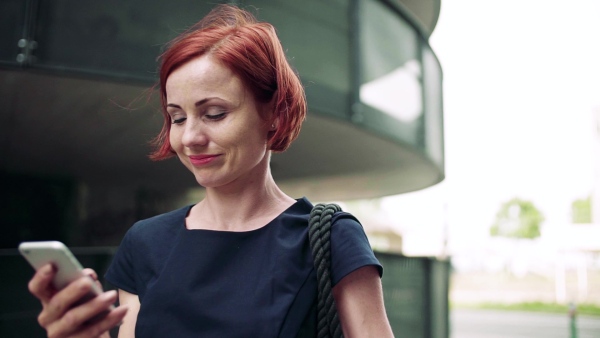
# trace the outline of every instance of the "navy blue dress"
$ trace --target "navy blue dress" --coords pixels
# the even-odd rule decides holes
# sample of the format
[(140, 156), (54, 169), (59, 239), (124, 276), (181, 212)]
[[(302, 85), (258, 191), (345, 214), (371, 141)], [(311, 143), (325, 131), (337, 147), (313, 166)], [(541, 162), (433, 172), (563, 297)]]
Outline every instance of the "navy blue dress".
[[(308, 217), (313, 205), (303, 197), (276, 218), (261, 228), (246, 232), (234, 232), (185, 229), (185, 219), (192, 205), (136, 223), (126, 234), (106, 275), (106, 279), (116, 287), (138, 296), (141, 304), (135, 329), (137, 338), (154, 337), (310, 337), (315, 336), (317, 284), (308, 238)], [(333, 219), (331, 245), (333, 286), (351, 272), (363, 266), (374, 265), (382, 272), (382, 268), (373, 253), (360, 223), (348, 213), (337, 213)]]

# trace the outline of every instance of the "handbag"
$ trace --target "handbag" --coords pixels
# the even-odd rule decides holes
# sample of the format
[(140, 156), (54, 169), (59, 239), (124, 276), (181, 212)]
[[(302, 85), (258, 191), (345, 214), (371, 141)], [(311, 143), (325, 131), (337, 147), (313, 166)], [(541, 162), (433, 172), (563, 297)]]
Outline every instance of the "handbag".
[(338, 205), (334, 204), (316, 204), (311, 211), (309, 221), (309, 240), (317, 276), (318, 301), (317, 302), (317, 338), (324, 338), (331, 337), (340, 338), (344, 336), (341, 327), (331, 287), (331, 247), (330, 243), (331, 227), (331, 221), (335, 213), (342, 211)]

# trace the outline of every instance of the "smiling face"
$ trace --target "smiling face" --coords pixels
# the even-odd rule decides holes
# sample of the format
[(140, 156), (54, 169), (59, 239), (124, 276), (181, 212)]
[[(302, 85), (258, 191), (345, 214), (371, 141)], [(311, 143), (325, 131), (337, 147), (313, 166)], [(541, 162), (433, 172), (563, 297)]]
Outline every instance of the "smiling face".
[(181, 161), (194, 175), (198, 183), (207, 188), (214, 188), (234, 184), (245, 184), (264, 177), (268, 170), (269, 152), (267, 148), (267, 136), (271, 125), (260, 116), (269, 116), (260, 110), (267, 109), (267, 105), (257, 104), (252, 94), (247, 90), (239, 77), (228, 68), (217, 61), (209, 55), (203, 55), (183, 65), (171, 73), (166, 82), (166, 94), (167, 110), (172, 123), (169, 136), (171, 146)]

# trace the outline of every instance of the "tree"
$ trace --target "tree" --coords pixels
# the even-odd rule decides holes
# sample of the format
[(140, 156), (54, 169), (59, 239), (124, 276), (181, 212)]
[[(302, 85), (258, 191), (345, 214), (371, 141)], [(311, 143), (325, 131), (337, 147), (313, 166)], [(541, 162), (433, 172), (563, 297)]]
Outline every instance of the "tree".
[(572, 223), (592, 223), (592, 214), (591, 210), (592, 203), (591, 196), (589, 196), (585, 199), (576, 200), (572, 203), (571, 207), (572, 213)]
[(532, 239), (540, 236), (540, 228), (545, 218), (532, 202), (514, 198), (503, 204), (496, 215), (496, 219), (490, 230), (491, 236), (499, 236), (517, 238), (525, 238)]

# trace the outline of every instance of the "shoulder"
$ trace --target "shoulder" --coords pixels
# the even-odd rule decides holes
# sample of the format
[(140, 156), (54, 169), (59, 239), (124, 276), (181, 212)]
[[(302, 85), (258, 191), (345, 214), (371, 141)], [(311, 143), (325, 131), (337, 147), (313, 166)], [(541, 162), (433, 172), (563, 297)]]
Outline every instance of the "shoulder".
[(359, 245), (363, 246), (370, 251), (370, 247), (367, 236), (362, 225), (355, 216), (347, 212), (336, 212), (332, 219), (331, 239), (332, 243), (347, 245)]
[(362, 230), (362, 226), (358, 219), (352, 214), (348, 212), (340, 211), (341, 212), (337, 212), (333, 215), (332, 222), (333, 225), (337, 224), (350, 225), (348, 226), (360, 227)]
[[(356, 217), (352, 214), (348, 212), (342, 211), (335, 212), (331, 218), (332, 236), (336, 236), (342, 233), (350, 233), (360, 235), (365, 235), (364, 230), (362, 225)], [(324, 211), (320, 219), (321, 223), (327, 221), (327, 217), (325, 215), (331, 212), (332, 207), (334, 206), (338, 207), (334, 204), (321, 204), (317, 205), (317, 209)], [(312, 210), (307, 211), (310, 213), (312, 218)], [(315, 219), (311, 219), (312, 223)], [(329, 210), (326, 213), (325, 210)]]
[(332, 219), (331, 238), (332, 277), (333, 285), (335, 285), (346, 276), (352, 272), (362, 267), (369, 266), (375, 266), (380, 276), (382, 275), (383, 269), (380, 263), (375, 256), (362, 225), (356, 217), (349, 213), (345, 212), (339, 212), (334, 214)]
[[(113, 263), (107, 274), (113, 280), (108, 280), (115, 285), (125, 285), (129, 287), (120, 287), (130, 292), (134, 290), (134, 286), (133, 278), (128, 275), (135, 269), (138, 269), (160, 259), (172, 246), (173, 241), (175, 240), (180, 229), (184, 227), (185, 218), (191, 206), (187, 206), (178, 209), (136, 222), (127, 232), (121, 242), (117, 250), (113, 259)], [(118, 283), (123, 277), (120, 276), (129, 276), (125, 283)], [(139, 291), (134, 293), (139, 294)]]
[(171, 234), (175, 234), (180, 229), (185, 226), (185, 219), (192, 205), (189, 205), (184, 207), (148, 218), (136, 222), (127, 232), (124, 239), (126, 241), (132, 241), (137, 243), (142, 242), (150, 242), (163, 239)]

